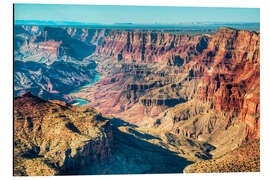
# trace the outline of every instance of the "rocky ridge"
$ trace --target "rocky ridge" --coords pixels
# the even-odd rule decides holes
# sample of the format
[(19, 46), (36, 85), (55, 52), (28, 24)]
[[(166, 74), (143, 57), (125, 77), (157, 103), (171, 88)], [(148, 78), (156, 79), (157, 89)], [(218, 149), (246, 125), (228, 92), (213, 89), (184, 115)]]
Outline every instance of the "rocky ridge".
[(65, 106), (43, 100), (34, 96), (30, 93), (27, 93), (20, 97), (15, 97), (14, 102), (14, 176), (23, 175), (37, 176), (44, 175), (57, 175), (64, 174), (71, 169), (88, 166), (102, 161), (111, 156), (112, 152), (111, 153), (113, 142), (112, 129), (110, 123), (92, 108), (81, 108), (74, 106), (67, 105)]

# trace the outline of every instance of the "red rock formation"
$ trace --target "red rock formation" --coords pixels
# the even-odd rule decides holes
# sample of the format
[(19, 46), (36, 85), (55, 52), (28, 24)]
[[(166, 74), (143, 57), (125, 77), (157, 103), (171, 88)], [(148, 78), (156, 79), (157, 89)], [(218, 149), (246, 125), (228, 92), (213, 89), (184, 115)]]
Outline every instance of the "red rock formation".
[[(92, 97), (92, 104), (104, 112), (122, 112), (131, 108), (135, 104), (139, 102), (147, 106), (151, 105), (156, 106), (166, 106), (166, 101), (183, 99), (181, 100), (186, 100), (195, 98), (204, 102), (211, 102), (214, 110), (218, 112), (233, 113), (237, 113), (240, 120), (246, 124), (246, 131), (242, 139), (250, 139), (259, 137), (259, 122), (260, 104), (259, 95), (260, 58), (259, 54), (260, 36), (259, 32), (252, 32), (227, 28), (222, 28), (217, 31), (215, 35), (186, 35), (174, 33), (170, 33), (110, 30), (79, 28), (64, 28), (71, 37), (89, 44), (93, 44), (97, 45), (95, 54), (103, 56), (112, 57), (125, 65), (125, 63), (152, 64), (159, 63), (161, 67), (148, 70), (143, 70), (137, 67), (125, 68), (121, 67), (121, 73), (99, 82), (102, 87), (93, 91), (96, 97), (88, 94), (88, 98)], [(132, 80), (135, 75), (142, 80)], [(189, 88), (183, 87), (183, 83), (187, 87), (189, 83), (192, 83)], [(150, 78), (155, 79), (148, 84)], [(115, 87), (115, 91), (107, 92)], [(170, 69), (171, 66), (179, 68)], [(176, 87), (171, 89), (167, 86)], [(157, 90), (153, 89), (160, 89), (162, 93)], [(151, 77), (151, 74), (156, 77)]]
[[(194, 55), (198, 54), (204, 49), (207, 44), (208, 36), (195, 35), (193, 36), (168, 33), (142, 32), (115, 31), (109, 31), (107, 35), (98, 46), (96, 52), (103, 55), (108, 56), (112, 56), (119, 60), (125, 59), (123, 60), (130, 62), (136, 61), (137, 62), (144, 62), (149, 63), (160, 62), (165, 60), (165, 63), (173, 64), (175, 63), (181, 65), (190, 61)], [(176, 56), (175, 54), (179, 54), (181, 56)]]
[[(91, 100), (93, 105), (103, 111), (113, 113), (126, 112), (126, 114), (131, 113), (128, 109), (133, 108), (132, 104), (141, 103), (146, 106), (151, 106), (150, 109), (156, 106), (165, 106), (170, 107), (170, 105), (182, 103), (194, 98), (199, 101), (212, 103), (212, 109), (218, 112), (223, 112), (229, 114), (237, 114), (238, 119), (245, 123), (246, 127), (246, 131), (242, 138), (247, 140), (259, 137), (259, 71), (260, 63), (259, 56), (260, 36), (257, 32), (252, 32), (227, 28), (222, 28), (214, 35), (184, 35), (165, 33), (114, 31), (109, 31), (107, 36), (97, 46), (96, 53), (105, 56), (111, 56), (122, 63), (121, 73), (116, 76), (112, 76), (105, 80), (99, 82), (101, 87), (91, 91), (93, 94), (97, 93), (95, 98)], [(155, 61), (160, 65), (153, 69), (141, 68), (140, 66), (124, 65), (133, 61), (139, 64), (147, 63), (150, 68)], [(228, 122), (220, 123), (225, 125), (231, 122), (228, 115)], [(115, 86), (115, 94), (111, 94)], [(134, 76), (138, 80), (133, 80)]]
[(68, 104), (62, 101), (56, 100), (47, 100), (50, 102), (61, 105), (62, 106), (67, 106)]
[(58, 54), (58, 49), (62, 43), (62, 41), (57, 42), (53, 40), (49, 40), (47, 41), (38, 43), (38, 48), (44, 50), (48, 51), (50, 53)]
[(241, 31), (227, 28), (223, 28), (217, 32), (209, 42), (208, 48), (204, 52), (200, 59), (205, 61), (199, 63), (201, 63), (202, 68), (209, 66), (210, 70), (205, 70), (202, 76), (203, 85), (198, 87), (197, 95), (203, 100), (212, 99), (214, 106), (217, 111), (221, 111), (230, 112), (228, 111), (238, 112), (242, 121), (246, 123), (247, 127), (246, 132), (246, 138), (249, 139), (259, 137), (259, 125), (260, 87), (260, 59), (259, 55), (260, 41), (260, 37), (257, 33), (246, 31)]

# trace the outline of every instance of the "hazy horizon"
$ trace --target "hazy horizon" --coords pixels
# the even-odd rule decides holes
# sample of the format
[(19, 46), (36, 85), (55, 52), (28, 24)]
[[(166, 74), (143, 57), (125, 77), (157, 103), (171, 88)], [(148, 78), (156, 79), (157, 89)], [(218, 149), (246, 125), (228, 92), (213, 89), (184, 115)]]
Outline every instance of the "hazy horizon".
[(155, 6), (132, 6), (98, 5), (79, 5), (33, 4), (14, 4), (14, 21), (49, 21), (60, 22), (58, 21), (67, 22), (86, 23), (109, 24), (125, 23), (140, 24), (163, 24), (202, 23), (260, 23), (260, 8), (232, 8), (210, 7), (177, 7)]

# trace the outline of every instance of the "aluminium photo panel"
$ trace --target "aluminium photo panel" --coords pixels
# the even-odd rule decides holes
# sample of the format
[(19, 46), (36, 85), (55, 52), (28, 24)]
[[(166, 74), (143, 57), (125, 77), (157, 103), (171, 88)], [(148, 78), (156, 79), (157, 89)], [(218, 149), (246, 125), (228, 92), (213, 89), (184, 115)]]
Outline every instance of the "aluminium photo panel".
[(94, 175), (129, 174), (209, 173), (240, 172), (260, 172), (260, 8), (253, 8), (154, 6), (45, 4), (14, 4), (13, 31), (13, 107), (13, 176)]

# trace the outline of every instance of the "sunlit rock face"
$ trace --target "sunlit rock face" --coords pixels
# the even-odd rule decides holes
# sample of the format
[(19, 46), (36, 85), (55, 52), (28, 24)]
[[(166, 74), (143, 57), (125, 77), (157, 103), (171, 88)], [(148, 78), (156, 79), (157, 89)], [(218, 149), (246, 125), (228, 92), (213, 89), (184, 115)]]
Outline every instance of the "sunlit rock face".
[(92, 108), (85, 108), (67, 105), (63, 106), (58, 103), (49, 102), (32, 95), (31, 93), (27, 93), (20, 97), (15, 97), (14, 102), (14, 175), (29, 175), (33, 176), (62, 174), (72, 169), (93, 165), (94, 164), (103, 161), (111, 156), (113, 143), (112, 128), (110, 125), (109, 121), (104, 118)]

